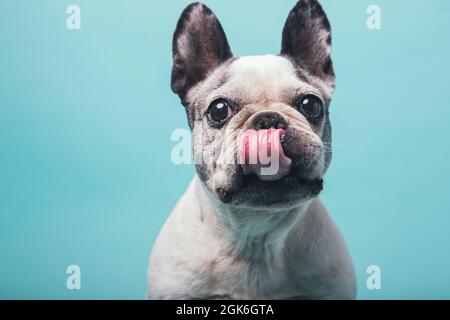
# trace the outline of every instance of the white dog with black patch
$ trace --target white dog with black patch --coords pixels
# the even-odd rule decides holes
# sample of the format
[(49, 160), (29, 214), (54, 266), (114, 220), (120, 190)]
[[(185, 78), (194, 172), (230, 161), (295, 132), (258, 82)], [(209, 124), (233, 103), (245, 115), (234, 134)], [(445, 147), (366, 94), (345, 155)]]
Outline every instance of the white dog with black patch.
[(173, 38), (173, 59), (172, 88), (180, 97), (185, 108), (192, 133), (197, 172), (186, 192), (175, 207), (160, 233), (152, 251), (148, 275), (148, 298), (153, 299), (354, 299), (356, 294), (354, 269), (343, 237), (318, 197), (322, 189), (323, 178), (331, 160), (331, 130), (329, 110), (335, 79), (331, 57), (331, 28), (324, 11), (316, 0), (301, 0), (290, 12), (283, 30), (281, 54), (277, 55), (233, 57), (224, 32), (215, 15), (205, 6), (199, 3), (190, 4), (181, 15)]

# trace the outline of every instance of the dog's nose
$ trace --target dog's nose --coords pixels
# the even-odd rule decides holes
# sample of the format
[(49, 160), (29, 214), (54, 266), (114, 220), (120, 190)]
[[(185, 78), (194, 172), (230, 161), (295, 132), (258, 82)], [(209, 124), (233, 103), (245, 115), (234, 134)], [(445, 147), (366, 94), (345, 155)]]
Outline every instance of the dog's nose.
[(281, 129), (285, 129), (289, 126), (286, 120), (283, 115), (278, 112), (268, 111), (264, 111), (266, 112), (261, 112), (257, 115), (255, 117), (252, 122), (252, 127), (257, 130), (270, 129), (270, 128)]

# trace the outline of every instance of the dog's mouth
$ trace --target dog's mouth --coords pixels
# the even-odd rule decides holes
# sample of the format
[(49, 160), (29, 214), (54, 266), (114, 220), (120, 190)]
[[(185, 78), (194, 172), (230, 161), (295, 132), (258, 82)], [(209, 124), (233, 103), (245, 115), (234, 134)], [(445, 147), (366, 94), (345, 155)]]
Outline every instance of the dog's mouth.
[[(250, 174), (242, 176), (242, 182), (240, 190), (237, 192), (249, 192), (253, 191), (258, 192), (267, 192), (280, 187), (284, 189), (290, 186), (296, 189), (300, 187), (311, 188), (311, 195), (318, 195), (322, 191), (323, 187), (323, 178), (308, 179), (297, 176), (294, 174), (290, 174), (280, 179), (272, 181), (264, 181), (259, 178), (256, 174)], [(284, 191), (289, 192), (289, 189)]]
[(271, 129), (259, 130), (255, 130), (251, 129), (246, 131), (243, 136), (240, 146), (240, 162), (244, 175), (257, 175), (260, 180), (265, 181), (274, 181), (282, 179), (290, 173), (292, 165), (292, 161), (289, 157), (285, 155), (282, 143), (284, 136), (284, 130), (280, 129), (270, 128)]
[(283, 129), (269, 129), (267, 130), (249, 130), (245, 133), (240, 146), (241, 154), (240, 163), (236, 168), (234, 184), (229, 190), (217, 189), (216, 191), (219, 197), (223, 202), (255, 206), (289, 206), (296, 202), (316, 196), (322, 191), (323, 181), (321, 177), (311, 179), (306, 177), (303, 171), (285, 154), (283, 145), (284, 133)]
[(258, 175), (253, 173), (244, 175), (241, 171), (236, 179), (238, 182), (233, 190), (227, 191), (221, 189), (216, 190), (218, 195), (222, 202), (248, 206), (261, 207), (288, 207), (307, 199), (317, 196), (323, 189), (323, 178), (307, 179), (299, 176), (294, 169), (287, 175), (277, 180), (271, 181), (264, 181), (259, 178)]

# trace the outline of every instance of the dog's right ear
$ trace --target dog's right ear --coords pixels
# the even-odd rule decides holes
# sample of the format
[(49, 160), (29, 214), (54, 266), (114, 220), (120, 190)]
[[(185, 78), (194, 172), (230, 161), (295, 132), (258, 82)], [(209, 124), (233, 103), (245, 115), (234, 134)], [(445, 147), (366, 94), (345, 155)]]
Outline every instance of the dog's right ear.
[(199, 82), (205, 79), (210, 72), (232, 56), (225, 34), (220, 23), (212, 11), (206, 6), (200, 3), (193, 3), (184, 9), (179, 19), (173, 38), (173, 65), (171, 83), (172, 90), (183, 100), (190, 89)]

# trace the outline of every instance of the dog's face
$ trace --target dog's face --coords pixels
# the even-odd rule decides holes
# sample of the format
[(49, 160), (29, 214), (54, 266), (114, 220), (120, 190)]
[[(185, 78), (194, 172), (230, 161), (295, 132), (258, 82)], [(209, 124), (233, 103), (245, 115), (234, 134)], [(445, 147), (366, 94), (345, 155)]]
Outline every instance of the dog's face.
[[(322, 179), (331, 159), (331, 130), (328, 114), (328, 110), (334, 86), (334, 74), (331, 59), (331, 29), (325, 14), (316, 0), (302, 0), (297, 3), (288, 16), (282, 35), (282, 47), (280, 55), (233, 57), (221, 25), (213, 13), (204, 5), (197, 3), (189, 5), (181, 15), (174, 35), (173, 46), (173, 56), (172, 89), (179, 95), (186, 110), (189, 124), (193, 132), (193, 142), (197, 173), (208, 188), (221, 202), (236, 206), (286, 208), (296, 206), (316, 196), (322, 189)], [(262, 149), (268, 157), (266, 162), (260, 159)]]

